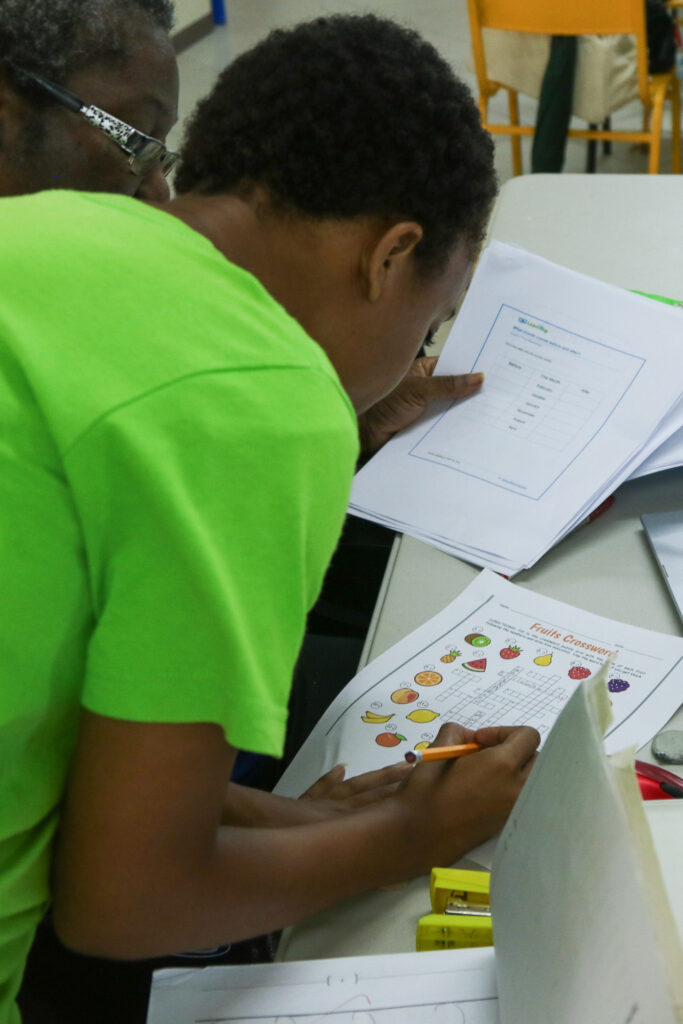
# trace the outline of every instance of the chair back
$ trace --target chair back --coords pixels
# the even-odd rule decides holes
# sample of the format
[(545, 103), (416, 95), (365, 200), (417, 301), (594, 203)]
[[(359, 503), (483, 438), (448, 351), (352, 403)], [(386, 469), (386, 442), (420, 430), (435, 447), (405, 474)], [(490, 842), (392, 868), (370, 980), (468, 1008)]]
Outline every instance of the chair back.
[(468, 0), (468, 8), (474, 61), (480, 92), (488, 96), (492, 91), (486, 68), (482, 29), (488, 28), (549, 35), (594, 35), (633, 34), (636, 39), (639, 90), (641, 101), (646, 102), (649, 94), (648, 81), (648, 59), (644, 0)]

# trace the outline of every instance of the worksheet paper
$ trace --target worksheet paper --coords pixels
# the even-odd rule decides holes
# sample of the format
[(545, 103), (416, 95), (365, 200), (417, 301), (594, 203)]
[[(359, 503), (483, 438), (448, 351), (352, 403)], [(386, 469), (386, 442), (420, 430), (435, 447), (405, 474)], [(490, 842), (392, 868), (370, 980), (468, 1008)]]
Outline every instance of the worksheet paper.
[(585, 684), (573, 695), (542, 751), (501, 835), (493, 864), (491, 898), (494, 925), (500, 1018), (507, 1024), (669, 1024), (679, 1023), (683, 988), (683, 955), (634, 773), (632, 750), (606, 758), (601, 735), (610, 712), (603, 679), (596, 679), (597, 685)]
[(163, 970), (154, 973), (147, 1024), (320, 1024), (324, 1021), (348, 1024), (498, 1024), (493, 947), (488, 948), (344, 958), (276, 964), (216, 967), (199, 970)]
[(395, 763), (408, 751), (429, 746), (443, 722), (452, 721), (471, 728), (498, 725), (528, 724), (538, 728), (543, 742), (576, 687), (611, 658), (607, 689), (614, 717), (605, 739), (607, 751), (647, 742), (678, 709), (683, 691), (683, 639), (622, 624), (543, 596), (485, 570), (439, 614), (366, 666), (334, 700), (301, 748), (275, 788), (279, 794), (296, 797), (337, 763), (347, 764), (347, 777)]
[(559, 266), (516, 247), (493, 241), (484, 253), (438, 364), (437, 373), (485, 372), (483, 389), (473, 397), (431, 408), (418, 422), (392, 439), (356, 474), (349, 511), (419, 538), (471, 562), (510, 574), (529, 566), (607, 497), (634, 469), (683, 424), (680, 311)]

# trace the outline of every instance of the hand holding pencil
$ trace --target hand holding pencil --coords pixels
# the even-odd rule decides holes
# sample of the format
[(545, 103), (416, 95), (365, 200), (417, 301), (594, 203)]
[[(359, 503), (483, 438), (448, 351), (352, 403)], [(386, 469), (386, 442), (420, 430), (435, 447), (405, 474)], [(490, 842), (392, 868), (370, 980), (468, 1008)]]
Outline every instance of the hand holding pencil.
[(419, 835), (421, 842), (414, 845), (429, 850), (430, 864), (425, 863), (424, 868), (452, 863), (501, 829), (533, 766), (540, 737), (536, 730), (525, 726), (510, 727), (504, 726), (470, 730), (451, 722), (441, 727), (431, 746), (405, 757), (415, 768), (399, 786), (398, 797), (410, 822), (411, 836)]

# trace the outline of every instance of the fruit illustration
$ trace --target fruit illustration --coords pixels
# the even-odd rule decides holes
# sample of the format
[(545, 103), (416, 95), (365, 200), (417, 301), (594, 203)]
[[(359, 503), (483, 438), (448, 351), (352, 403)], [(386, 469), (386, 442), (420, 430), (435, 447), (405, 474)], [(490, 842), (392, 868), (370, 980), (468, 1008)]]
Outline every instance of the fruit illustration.
[(384, 732), (375, 737), (375, 742), (382, 747), (393, 747), (399, 745), (400, 741), (405, 741), (406, 737), (398, 733)]
[(552, 653), (546, 653), (548, 654), (541, 655), (535, 658), (534, 662), (536, 665), (544, 667), (550, 665), (552, 661)]
[(456, 658), (460, 656), (461, 652), (457, 650), (453, 649), (448, 653), (444, 655), (440, 658), (441, 662), (448, 663), (452, 663)]
[(380, 724), (385, 723), (394, 717), (393, 713), (386, 715), (378, 715), (370, 711), (367, 711), (362, 717), (362, 721), (371, 724)]
[(517, 657), (521, 654), (521, 649), (515, 645), (510, 645), (512, 646), (507, 646), (500, 650), (500, 657), (506, 660), (512, 659)]
[(434, 671), (426, 670), (416, 674), (414, 678), (415, 683), (422, 686), (432, 686), (441, 683), (443, 678), (442, 675)]
[(426, 749), (431, 746), (431, 741), (421, 741), (414, 745), (414, 750), (422, 750)]
[(612, 693), (618, 693), (623, 692), (630, 687), (630, 683), (626, 680), (613, 678), (608, 681), (608, 691)]
[(423, 723), (430, 722), (439, 717), (439, 713), (434, 712), (430, 710), (418, 708), (406, 715), (406, 718), (414, 722)]
[(576, 680), (581, 680), (587, 678), (591, 674), (589, 669), (585, 667), (581, 666), (573, 666), (568, 673), (569, 678)]
[(481, 672), (485, 671), (487, 663), (487, 658), (482, 658), (480, 659), (476, 659), (466, 663), (463, 663), (463, 667), (471, 671), (476, 672)]
[(483, 647), (488, 646), (491, 642), (490, 638), (480, 633), (470, 633), (465, 638), (465, 642), (475, 647)]
[(418, 692), (406, 687), (402, 687), (394, 691), (391, 695), (391, 700), (398, 704), (404, 704), (411, 703), (419, 698)]

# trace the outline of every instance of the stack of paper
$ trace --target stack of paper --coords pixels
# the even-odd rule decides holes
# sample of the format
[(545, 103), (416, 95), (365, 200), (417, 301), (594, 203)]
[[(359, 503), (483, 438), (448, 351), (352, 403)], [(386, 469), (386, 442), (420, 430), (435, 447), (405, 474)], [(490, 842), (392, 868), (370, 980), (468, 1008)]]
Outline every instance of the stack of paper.
[[(599, 1022), (603, 1024), (678, 1024), (683, 1018), (683, 950), (633, 769), (633, 750), (605, 757), (601, 734), (610, 717), (606, 689), (598, 679), (576, 691), (550, 736), (500, 838), (493, 867), (491, 892), (500, 1016), (504, 1024)], [(676, 806), (670, 828), (663, 830), (664, 844), (680, 833), (683, 808)]]
[(683, 370), (680, 357), (683, 319), (679, 309), (589, 278), (509, 245), (494, 241), (484, 253), (438, 365), (438, 373), (485, 372), (484, 388), (472, 398), (431, 408), (420, 421), (385, 445), (356, 476), (349, 507), (353, 513), (414, 536), (473, 563), (510, 575), (533, 564), (553, 545), (578, 524), (683, 426)]

